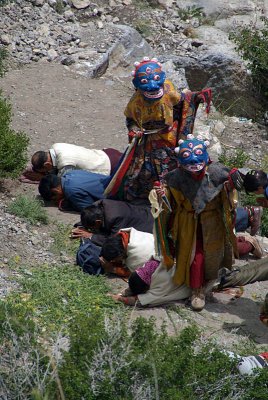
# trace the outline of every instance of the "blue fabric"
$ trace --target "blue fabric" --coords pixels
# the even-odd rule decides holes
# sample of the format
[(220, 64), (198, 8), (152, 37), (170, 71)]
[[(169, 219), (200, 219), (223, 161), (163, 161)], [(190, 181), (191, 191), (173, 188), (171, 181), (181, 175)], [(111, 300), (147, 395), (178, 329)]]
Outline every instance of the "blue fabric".
[(90, 205), (94, 202), (105, 197), (104, 195), (104, 191), (106, 183), (109, 178), (105, 175), (94, 173), (88, 171), (82, 170), (73, 170), (65, 173), (61, 178), (62, 189), (63, 189), (65, 199), (68, 201), (74, 210), (79, 211)]
[(268, 198), (268, 185), (265, 189), (265, 196), (267, 200)]
[(248, 211), (242, 207), (238, 207), (236, 211), (236, 217), (235, 226), (236, 232), (244, 232), (249, 226), (249, 218)]
[(82, 268), (84, 272), (88, 273), (91, 275), (99, 275), (104, 273), (104, 271), (100, 262), (99, 255), (100, 257), (101, 248), (93, 243), (90, 239), (82, 239), (80, 243), (80, 246), (77, 252), (76, 259), (76, 263)]

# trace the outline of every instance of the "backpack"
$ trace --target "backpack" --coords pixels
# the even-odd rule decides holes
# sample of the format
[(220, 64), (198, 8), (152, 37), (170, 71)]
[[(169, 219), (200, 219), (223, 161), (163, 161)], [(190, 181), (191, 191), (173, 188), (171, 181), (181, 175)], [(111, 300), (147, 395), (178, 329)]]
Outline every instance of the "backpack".
[(89, 239), (81, 239), (79, 248), (78, 249), (76, 256), (76, 263), (82, 268), (84, 272), (88, 273), (91, 275), (99, 275), (104, 273), (104, 271), (100, 262), (99, 257), (101, 251), (101, 247), (96, 245)]

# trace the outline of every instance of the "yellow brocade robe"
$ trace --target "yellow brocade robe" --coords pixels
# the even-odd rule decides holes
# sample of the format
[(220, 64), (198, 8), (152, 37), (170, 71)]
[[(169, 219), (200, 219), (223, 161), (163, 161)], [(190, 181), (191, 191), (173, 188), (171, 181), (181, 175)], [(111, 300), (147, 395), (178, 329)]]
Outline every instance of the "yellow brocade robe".
[(164, 249), (166, 256), (166, 265), (169, 270), (176, 261), (176, 271), (173, 278), (174, 283), (178, 285), (186, 284), (190, 286), (190, 268), (195, 254), (197, 225), (200, 224), (201, 228), (203, 241), (205, 280), (209, 280), (216, 279), (218, 275), (218, 270), (223, 267), (231, 269), (233, 252), (237, 255), (236, 239), (233, 231), (232, 204), (230, 204), (231, 197), (226, 190), (224, 185), (221, 184), (215, 192), (215, 196), (207, 202), (205, 206), (201, 212), (197, 214), (194, 209), (189, 199), (181, 191), (169, 186), (167, 189), (167, 196), (172, 207), (172, 214), (165, 210), (161, 215), (166, 237), (172, 238), (173, 251), (171, 251), (172, 255)]
[(173, 84), (167, 79), (164, 84), (164, 94), (161, 99), (153, 102), (145, 100), (142, 94), (139, 90), (136, 91), (130, 100), (125, 110), (125, 116), (133, 120), (138, 127), (142, 130), (145, 124), (152, 121), (157, 122), (162, 121), (164, 125), (169, 126), (169, 127), (173, 125), (173, 107), (180, 102), (182, 95), (178, 92), (177, 92)]

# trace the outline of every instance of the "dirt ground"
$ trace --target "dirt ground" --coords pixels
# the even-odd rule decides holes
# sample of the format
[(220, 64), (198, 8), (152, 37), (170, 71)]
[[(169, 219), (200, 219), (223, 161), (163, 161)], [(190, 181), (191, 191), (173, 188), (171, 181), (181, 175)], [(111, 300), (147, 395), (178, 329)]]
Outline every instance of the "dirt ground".
[[(67, 142), (91, 148), (113, 147), (123, 151), (127, 143), (127, 137), (123, 112), (126, 104), (132, 92), (131, 79), (110, 81), (104, 77), (97, 80), (92, 80), (73, 73), (62, 65), (46, 63), (28, 65), (22, 69), (8, 72), (0, 82), (4, 95), (9, 98), (13, 108), (13, 128), (20, 131), (24, 131), (30, 136), (29, 157), (35, 151), (48, 149), (50, 145), (56, 142)], [(217, 295), (201, 313), (194, 313), (184, 306), (184, 302), (167, 307), (146, 308), (141, 310), (132, 310), (131, 319), (137, 315), (154, 316), (159, 323), (165, 320), (171, 331), (179, 330), (191, 321), (204, 328), (205, 336), (210, 336), (229, 347), (234, 343), (242, 343), (251, 339), (267, 350), (268, 338), (268, 330), (259, 321), (259, 309), (261, 301), (268, 290), (268, 282), (249, 285), (245, 288), (244, 295), (236, 301), (227, 296)], [(8, 190), (7, 197), (14, 197), (19, 193), (29, 193), (38, 194), (36, 185), (22, 184), (15, 181), (5, 184)], [(50, 206), (48, 210), (50, 215), (60, 221), (71, 224), (78, 221), (78, 214), (63, 213)], [(121, 284), (115, 279), (115, 292)]]

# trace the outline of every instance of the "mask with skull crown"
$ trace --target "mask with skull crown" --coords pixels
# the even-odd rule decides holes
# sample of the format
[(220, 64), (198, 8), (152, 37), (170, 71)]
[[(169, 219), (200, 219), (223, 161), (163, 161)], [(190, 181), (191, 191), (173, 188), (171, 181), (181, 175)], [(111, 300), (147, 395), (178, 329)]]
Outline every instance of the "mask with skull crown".
[(186, 140), (179, 140), (179, 147), (176, 148), (175, 151), (178, 156), (178, 159), (181, 166), (183, 168), (187, 171), (193, 173), (198, 173), (202, 171), (208, 164), (210, 159), (207, 150), (208, 145), (209, 147), (209, 141), (205, 140), (205, 141), (199, 136), (195, 138), (193, 135), (187, 135)]
[(161, 65), (156, 58), (149, 59), (148, 57), (144, 57), (143, 61), (134, 63), (135, 69), (132, 73), (133, 79), (132, 81), (135, 88), (141, 91), (144, 98), (149, 101), (153, 101), (161, 99), (164, 93), (164, 84), (166, 76), (162, 69)]

